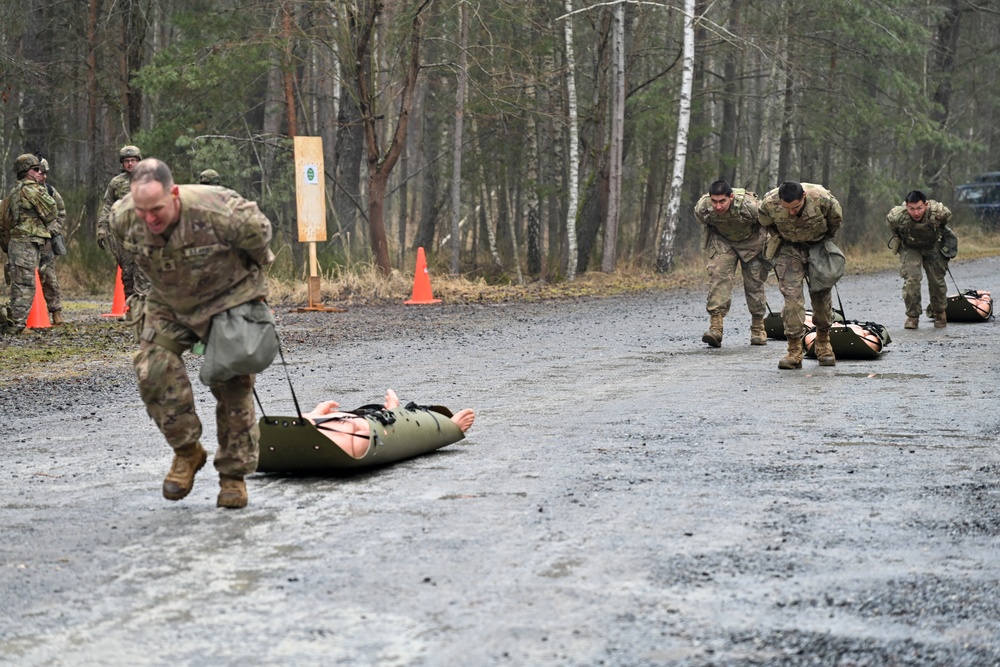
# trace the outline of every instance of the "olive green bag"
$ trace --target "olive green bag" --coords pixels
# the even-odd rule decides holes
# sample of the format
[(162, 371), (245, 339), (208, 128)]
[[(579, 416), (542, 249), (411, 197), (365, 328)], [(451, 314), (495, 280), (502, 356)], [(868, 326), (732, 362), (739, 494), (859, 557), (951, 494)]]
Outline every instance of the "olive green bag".
[(837, 283), (844, 274), (846, 267), (846, 259), (844, 253), (831, 240), (827, 239), (811, 245), (809, 249), (809, 262), (808, 275), (810, 291), (816, 291), (830, 289)]
[(236, 376), (256, 374), (269, 367), (278, 353), (279, 342), (274, 317), (268, 304), (263, 301), (251, 301), (219, 313), (213, 316), (203, 363), (199, 376), (201, 382), (208, 386), (224, 382)]
[(952, 259), (957, 256), (958, 248), (958, 238), (954, 231), (945, 226), (941, 228), (941, 238), (940, 251), (943, 256), (948, 259)]

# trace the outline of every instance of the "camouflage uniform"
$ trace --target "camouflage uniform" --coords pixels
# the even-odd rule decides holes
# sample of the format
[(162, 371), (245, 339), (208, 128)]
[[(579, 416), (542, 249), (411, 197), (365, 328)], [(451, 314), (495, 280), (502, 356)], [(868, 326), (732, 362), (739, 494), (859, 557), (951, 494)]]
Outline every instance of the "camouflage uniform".
[(130, 192), (131, 174), (127, 172), (122, 172), (111, 179), (105, 193), (103, 206), (97, 222), (97, 236), (99, 244), (105, 238), (122, 272), (122, 282), (126, 298), (137, 294), (141, 297), (149, 291), (149, 280), (140, 268), (138, 268), (132, 254), (120, 246), (109, 232), (109, 222), (113, 205), (118, 201), (124, 198)]
[[(137, 266), (149, 276), (151, 286), (141, 313), (133, 317), (140, 335), (140, 348), (133, 359), (141, 395), (151, 417), (175, 451), (196, 444), (203, 430), (196, 412), (193, 391), (181, 354), (200, 340), (207, 340), (212, 317), (229, 308), (267, 296), (264, 268), (274, 259), (268, 247), (272, 232), (271, 224), (255, 205), (230, 190), (212, 186), (180, 185), (181, 213), (167, 240), (151, 232), (134, 213), (131, 195), (114, 205), (109, 226), (116, 243), (135, 257)], [(219, 447), (214, 462), (220, 474), (242, 476), (256, 470), (259, 434), (252, 397), (254, 376), (239, 376), (210, 388), (218, 402), (216, 412)]]
[[(11, 282), (10, 310), (11, 330), (19, 331), (25, 328), (35, 294), (35, 272), (42, 260), (43, 250), (47, 246), (51, 254), (51, 237), (58, 224), (58, 211), (56, 202), (49, 194), (45, 186), (26, 177), (18, 181), (8, 195), (13, 208), (14, 224), (10, 231), (8, 250), (8, 269)], [(54, 296), (58, 304), (58, 292)]]
[[(53, 250), (51, 238), (40, 247), (39, 270), (39, 275), (43, 293), (48, 309), (54, 315), (61, 312), (61, 293), (56, 272), (56, 256)], [(48, 228), (52, 235), (63, 234), (63, 227), (66, 217), (66, 210), (64, 201), (59, 192), (52, 186), (46, 183), (44, 187), (55, 202), (57, 210), (57, 217), (56, 222)]]
[[(792, 216), (781, 206), (777, 188), (768, 192), (759, 207), (759, 222), (780, 237), (780, 247), (771, 260), (774, 264), (784, 302), (782, 317), (785, 335), (790, 339), (801, 339), (805, 334), (805, 304), (802, 284), (808, 277), (808, 258), (810, 245), (835, 236), (842, 224), (842, 209), (835, 197), (824, 186), (802, 183), (805, 201), (799, 215)], [(832, 289), (810, 291), (814, 323), (818, 333), (828, 333), (833, 320)]]
[(705, 246), (709, 279), (709, 291), (706, 308), (710, 314), (721, 314), (724, 318), (730, 310), (736, 268), (739, 264), (742, 269), (744, 291), (748, 309), (752, 316), (763, 317), (766, 311), (766, 298), (764, 285), (769, 269), (762, 256), (767, 236), (759, 223), (757, 215), (759, 202), (754, 194), (741, 189), (733, 189), (734, 200), (725, 214), (719, 215), (712, 208), (710, 194), (704, 194), (694, 207), (695, 218), (705, 227), (706, 239)]
[(891, 231), (900, 240), (899, 252), (901, 263), (900, 275), (904, 280), (902, 295), (908, 317), (919, 317), (921, 312), (921, 268), (927, 273), (929, 300), (927, 315), (932, 318), (945, 311), (947, 305), (945, 276), (948, 266), (948, 259), (941, 253), (942, 230), (951, 220), (951, 211), (940, 202), (929, 200), (925, 212), (919, 221), (913, 220), (904, 205), (896, 206), (888, 213), (886, 221)]

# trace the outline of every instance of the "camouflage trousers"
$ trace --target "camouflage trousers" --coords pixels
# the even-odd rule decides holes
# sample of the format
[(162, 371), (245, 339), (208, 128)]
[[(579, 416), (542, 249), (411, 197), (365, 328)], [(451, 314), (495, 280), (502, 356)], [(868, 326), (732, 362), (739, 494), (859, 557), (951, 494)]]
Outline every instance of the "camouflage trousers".
[[(163, 336), (180, 349), (186, 350), (199, 340), (192, 331), (174, 319), (168, 308), (146, 300), (144, 317), (137, 318), (144, 328), (139, 350), (133, 360), (141, 396), (148, 412), (172, 448), (177, 449), (198, 441), (202, 433), (202, 425), (195, 409), (194, 393), (184, 362), (179, 354), (155, 342), (153, 334)], [(211, 391), (216, 400), (216, 418), (218, 445), (213, 464), (221, 475), (245, 475), (256, 471), (259, 449), (259, 428), (255, 415), (253, 397), (254, 375), (245, 375), (211, 386)]]
[(921, 270), (925, 271), (927, 275), (929, 302), (927, 313), (929, 317), (934, 317), (937, 313), (945, 311), (947, 306), (945, 274), (948, 266), (947, 260), (940, 252), (938, 247), (927, 249), (901, 248), (900, 253), (901, 265), (900, 274), (903, 279), (902, 295), (907, 317), (919, 317), (921, 313)]
[[(780, 290), (784, 298), (784, 304), (781, 312), (786, 338), (802, 338), (805, 334), (805, 304), (803, 285), (808, 276), (808, 250), (785, 242), (774, 260), (775, 270), (778, 278)], [(813, 315), (813, 323), (818, 331), (829, 331), (833, 320), (832, 303), (832, 289), (809, 291)]]
[(136, 294), (143, 296), (148, 293), (150, 286), (149, 279), (141, 269), (137, 266), (131, 253), (121, 247), (113, 237), (109, 237), (110, 247), (122, 272), (122, 281), (126, 299)]
[(720, 314), (725, 317), (730, 309), (737, 265), (741, 267), (744, 293), (749, 312), (754, 316), (763, 316), (766, 311), (766, 296), (764, 286), (769, 270), (759, 256), (749, 262), (743, 262), (737, 252), (731, 248), (724, 251), (715, 251), (708, 259), (706, 267), (709, 278), (709, 288), (706, 309), (710, 314)]
[(62, 309), (61, 302), (61, 295), (55, 271), (55, 259), (50, 240), (38, 238), (16, 238), (10, 240), (8, 256), (8, 270), (11, 281), (10, 309), (15, 328), (24, 328), (35, 296), (36, 285), (35, 270), (39, 271), (43, 294), (49, 311), (54, 312)]

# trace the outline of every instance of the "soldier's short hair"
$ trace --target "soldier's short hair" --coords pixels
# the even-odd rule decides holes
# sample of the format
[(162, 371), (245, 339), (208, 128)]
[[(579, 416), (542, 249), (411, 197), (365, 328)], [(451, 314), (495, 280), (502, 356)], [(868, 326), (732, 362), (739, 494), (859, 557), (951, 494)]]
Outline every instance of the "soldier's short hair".
[(154, 181), (160, 183), (165, 191), (173, 187), (174, 183), (173, 177), (170, 168), (162, 161), (155, 158), (148, 158), (139, 162), (135, 167), (132, 173), (131, 182), (132, 185)]
[(778, 189), (778, 195), (781, 200), (785, 202), (794, 202), (804, 198), (804, 190), (800, 182), (793, 181), (786, 181), (781, 183)]
[(724, 196), (728, 197), (733, 195), (733, 190), (729, 183), (724, 180), (717, 180), (710, 185), (709, 190), (709, 194), (715, 196)]
[(918, 190), (913, 190), (908, 193), (905, 198), (903, 202), (911, 204), (921, 202), (927, 203), (927, 198), (923, 192)]

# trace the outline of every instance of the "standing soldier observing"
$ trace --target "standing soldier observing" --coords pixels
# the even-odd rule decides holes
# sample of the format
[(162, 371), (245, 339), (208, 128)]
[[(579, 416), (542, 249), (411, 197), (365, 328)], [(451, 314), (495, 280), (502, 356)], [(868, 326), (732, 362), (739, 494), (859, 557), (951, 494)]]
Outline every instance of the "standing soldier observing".
[(66, 250), (62, 234), (66, 218), (66, 209), (64, 201), (61, 195), (48, 181), (50, 168), (47, 160), (43, 158), (40, 162), (42, 183), (46, 188), (49, 195), (54, 199), (57, 209), (57, 223), (50, 229), (53, 233), (52, 239), (42, 246), (39, 264), (39, 274), (43, 292), (50, 314), (52, 324), (57, 326), (66, 323), (62, 316), (61, 293), (57, 278), (55, 265), (57, 256), (65, 254)]
[(939, 329), (947, 326), (946, 308), (947, 304), (945, 276), (950, 258), (955, 256), (958, 245), (945, 242), (954, 235), (946, 228), (951, 219), (952, 213), (943, 203), (927, 199), (923, 192), (914, 190), (907, 194), (903, 204), (892, 208), (887, 216), (886, 221), (894, 237), (890, 244), (899, 253), (901, 265), (900, 273), (904, 281), (902, 292), (907, 317), (904, 325), (905, 329), (917, 329), (921, 310), (921, 269), (927, 273), (929, 300), (927, 315), (934, 320), (934, 326)]
[(767, 236), (758, 221), (758, 200), (755, 194), (742, 189), (733, 189), (726, 181), (720, 180), (711, 184), (709, 192), (701, 197), (694, 208), (695, 217), (705, 228), (705, 244), (709, 289), (706, 308), (710, 316), (709, 330), (702, 335), (702, 341), (713, 347), (721, 347), (723, 336), (723, 321), (731, 306), (734, 280), (737, 266), (741, 267), (746, 304), (751, 315), (750, 345), (765, 345), (767, 338), (764, 323), (766, 300), (764, 285), (769, 269), (762, 256)]
[[(35, 295), (35, 271), (39, 268), (45, 248), (51, 253), (51, 237), (59, 232), (57, 203), (44, 186), (40, 160), (34, 154), (22, 154), (15, 160), (14, 170), (18, 180), (4, 201), (4, 214), (0, 223), (0, 246), (8, 255), (8, 263), (5, 272), (11, 285), (10, 294), (9, 317), (5, 316), (1, 324), (4, 333), (17, 335), (24, 330)], [(42, 292), (59, 310), (59, 292), (46, 293)]]
[[(250, 302), (261, 303), (267, 292), (264, 269), (274, 258), (269, 248), (273, 227), (254, 202), (247, 201), (231, 190), (201, 185), (176, 185), (167, 164), (151, 157), (135, 167), (130, 184), (130, 194), (114, 206), (109, 227), (117, 244), (131, 252), (151, 283), (149, 293), (132, 320), (139, 335), (139, 350), (133, 359), (140, 393), (150, 415), (174, 451), (173, 463), (163, 483), (163, 496), (170, 500), (180, 500), (190, 493), (196, 473), (204, 466), (208, 456), (201, 444), (202, 425), (196, 413), (194, 393), (181, 355), (200, 341), (208, 340), (213, 316)], [(216, 415), (219, 446), (213, 462), (221, 477), (217, 506), (238, 509), (248, 504), (244, 476), (257, 470), (259, 435), (252, 396), (254, 375), (237, 375), (225, 381), (213, 381), (210, 388), (217, 401)]]
[(221, 186), (221, 179), (219, 173), (213, 169), (206, 169), (199, 173), (199, 184)]
[[(774, 264), (784, 302), (782, 313), (784, 332), (787, 338), (787, 354), (778, 363), (778, 369), (792, 369), (801, 368), (804, 349), (803, 340), (805, 333), (805, 306), (802, 281), (810, 281), (810, 247), (834, 238), (842, 224), (842, 209), (835, 197), (822, 185), (787, 181), (765, 195), (760, 207), (759, 218), (761, 225), (771, 228), (772, 236), (768, 243), (766, 258)], [(837, 362), (828, 336), (833, 319), (832, 304), (832, 287), (819, 289), (810, 284), (809, 291), (816, 331), (815, 352), (821, 366), (834, 366)]]
[(118, 245), (109, 233), (109, 221), (113, 205), (128, 194), (133, 171), (142, 158), (140, 148), (128, 144), (119, 151), (122, 172), (112, 178), (107, 187), (102, 208), (97, 223), (97, 243), (101, 249), (108, 250), (114, 255), (121, 270), (124, 292), (127, 299), (137, 295), (141, 298), (149, 290), (149, 282), (141, 269), (137, 269), (132, 254)]

